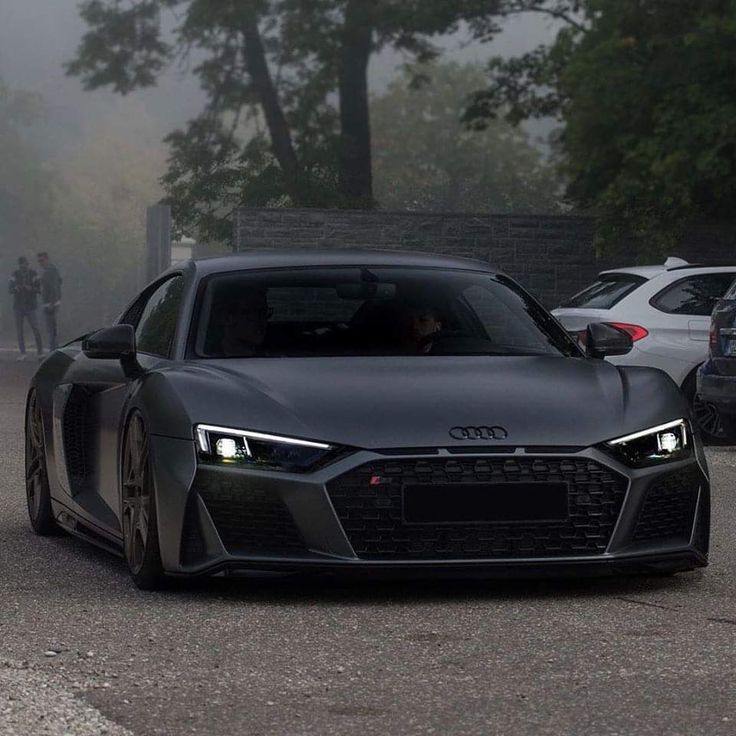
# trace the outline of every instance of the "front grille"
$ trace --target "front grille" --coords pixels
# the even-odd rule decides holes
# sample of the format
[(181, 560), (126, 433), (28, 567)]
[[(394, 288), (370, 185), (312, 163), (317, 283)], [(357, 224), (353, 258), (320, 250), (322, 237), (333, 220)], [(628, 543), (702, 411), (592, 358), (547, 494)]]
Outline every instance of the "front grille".
[[(332, 503), (357, 556), (366, 559), (463, 559), (542, 557), (601, 554), (605, 551), (620, 511), (627, 489), (627, 479), (604, 466), (585, 458), (523, 457), (505, 458), (476, 456), (471, 458), (433, 458), (375, 461), (354, 469), (330, 482), (327, 487)], [(505, 523), (405, 525), (402, 521), (402, 486), (408, 484), (495, 483), (553, 482), (568, 484), (568, 518), (562, 521)]]
[(290, 513), (279, 497), (269, 491), (258, 487), (257, 481), (230, 479), (218, 474), (200, 473), (196, 479), (194, 486), (205, 504), (223, 544), (231, 554), (286, 554), (305, 551), (305, 545)]
[(672, 540), (689, 541), (692, 530), (699, 486), (699, 476), (696, 470), (691, 469), (672, 474), (658, 481), (647, 490), (644, 502), (633, 535), (635, 541)]

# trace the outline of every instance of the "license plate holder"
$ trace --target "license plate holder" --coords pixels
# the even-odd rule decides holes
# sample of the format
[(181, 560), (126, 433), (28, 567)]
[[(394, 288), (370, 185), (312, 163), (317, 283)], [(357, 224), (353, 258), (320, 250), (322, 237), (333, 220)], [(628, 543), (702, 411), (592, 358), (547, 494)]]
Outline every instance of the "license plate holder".
[(403, 523), (408, 525), (421, 524), (470, 524), (562, 522), (569, 518), (567, 483), (533, 482), (510, 482), (501, 483), (405, 484), (402, 489), (402, 513)]

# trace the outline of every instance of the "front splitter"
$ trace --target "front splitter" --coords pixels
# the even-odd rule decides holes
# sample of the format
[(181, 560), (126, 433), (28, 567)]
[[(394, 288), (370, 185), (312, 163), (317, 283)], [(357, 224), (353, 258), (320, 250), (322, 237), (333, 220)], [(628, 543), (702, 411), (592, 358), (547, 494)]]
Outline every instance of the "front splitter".
[(190, 573), (174, 573), (173, 577), (187, 577), (273, 574), (319, 576), (360, 579), (535, 579), (591, 577), (607, 577), (619, 575), (644, 574), (656, 575), (690, 571), (708, 564), (707, 558), (695, 550), (659, 554), (603, 556), (598, 558), (560, 559), (445, 561), (372, 561), (359, 560), (339, 561), (335, 560), (254, 559), (228, 559)]

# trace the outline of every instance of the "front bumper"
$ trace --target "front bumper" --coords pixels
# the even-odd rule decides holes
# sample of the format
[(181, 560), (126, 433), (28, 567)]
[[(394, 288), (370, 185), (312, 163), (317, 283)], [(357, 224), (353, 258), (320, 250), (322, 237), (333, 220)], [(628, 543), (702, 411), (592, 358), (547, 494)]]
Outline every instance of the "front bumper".
[[(633, 572), (667, 572), (691, 569), (708, 564), (710, 489), (705, 460), (699, 447), (695, 458), (661, 467), (631, 470), (594, 448), (557, 452), (518, 449), (503, 453), (459, 455), (440, 450), (433, 456), (359, 451), (316, 472), (302, 475), (198, 465), (191, 442), (154, 436), (152, 444), (162, 560), (168, 574), (182, 576), (247, 573), (299, 573), (385, 577), (517, 577), (606, 575)], [(456, 526), (435, 525), (429, 530), (406, 529), (396, 514), (397, 490), (389, 488), (376, 494), (363, 483), (377, 467), (400, 474), (425, 463), (449, 469), (481, 468), (484, 475), (500, 467), (518, 473), (564, 473), (577, 514), (574, 528), (539, 524), (487, 526), (481, 533)]]

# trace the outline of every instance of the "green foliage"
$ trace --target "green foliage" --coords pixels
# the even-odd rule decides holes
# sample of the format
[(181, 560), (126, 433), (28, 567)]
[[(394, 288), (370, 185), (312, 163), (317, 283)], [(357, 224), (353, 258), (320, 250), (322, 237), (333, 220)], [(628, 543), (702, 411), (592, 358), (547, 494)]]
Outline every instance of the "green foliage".
[[(541, 154), (529, 144), (524, 132), (503, 121), (493, 121), (481, 131), (466, 130), (459, 117), (469, 95), (484, 83), (483, 68), (477, 65), (435, 64), (427, 66), (406, 68), (385, 94), (372, 101), (372, 112), (376, 197), (382, 208), (479, 212), (553, 212), (559, 209), (560, 187), (550, 166), (544, 164)], [(427, 80), (418, 86), (412, 83), (418, 79)]]
[[(569, 183), (567, 194), (577, 206), (595, 211), (600, 217), (599, 242), (604, 246), (633, 235), (646, 250), (661, 250), (675, 243), (685, 229), (697, 221), (731, 217), (736, 197), (736, 2), (732, 0), (584, 0), (553, 3), (575, 20), (560, 31), (554, 43), (512, 61), (494, 60), (491, 65), (492, 86), (475, 96), (466, 118), (477, 127), (501, 114), (513, 123), (528, 117), (555, 115), (564, 123), (557, 142), (563, 171)], [(530, 0), (516, 5), (552, 6)]]
[(85, 75), (85, 86), (89, 89), (110, 85), (118, 92), (126, 94), (138, 87), (149, 87), (155, 84), (157, 74), (164, 68), (173, 50), (160, 39), (159, 28), (160, 6), (175, 6), (177, 2), (146, 0), (124, 7), (118, 2), (109, 4), (101, 0), (90, 0), (82, 5), (81, 13), (84, 20), (98, 31), (86, 35), (77, 59), (68, 66), (69, 72), (75, 75)]

